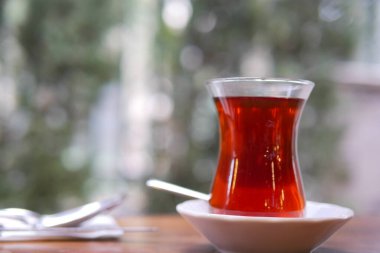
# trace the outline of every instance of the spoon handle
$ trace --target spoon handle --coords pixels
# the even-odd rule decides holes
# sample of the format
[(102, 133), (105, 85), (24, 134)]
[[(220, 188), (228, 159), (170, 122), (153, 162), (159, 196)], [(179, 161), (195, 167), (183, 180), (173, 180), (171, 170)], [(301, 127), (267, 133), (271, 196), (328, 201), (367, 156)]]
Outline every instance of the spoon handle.
[(102, 200), (89, 203), (76, 208), (71, 209), (54, 214), (48, 215), (43, 215), (41, 218), (40, 225), (45, 228), (50, 227), (62, 227), (75, 226), (98, 215), (99, 214), (110, 210), (121, 204), (125, 198), (125, 194), (121, 194), (112, 198)]
[(208, 201), (209, 201), (210, 197), (210, 195), (189, 189), (176, 185), (170, 183), (155, 179), (149, 179), (146, 183), (146, 185), (152, 188), (153, 188), (170, 192), (189, 197), (203, 200)]

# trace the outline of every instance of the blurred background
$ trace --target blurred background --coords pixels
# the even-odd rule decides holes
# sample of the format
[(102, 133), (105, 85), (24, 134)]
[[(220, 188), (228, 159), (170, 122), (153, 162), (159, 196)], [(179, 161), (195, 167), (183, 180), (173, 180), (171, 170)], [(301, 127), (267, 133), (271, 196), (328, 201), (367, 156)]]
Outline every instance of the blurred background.
[(208, 193), (217, 161), (218, 151), (218, 123), (213, 103), (204, 86), (206, 80), (217, 77), (240, 76), (280, 77), (309, 79), (317, 83), (301, 118), (298, 142), (299, 156), (307, 199), (347, 205), (360, 213), (380, 213), (380, 143), (380, 2), (375, 0), (354, 1), (350, 0), (266, 0), (238, 1), (218, 0), (199, 1), (193, 0), (0, 0), (0, 207), (24, 207), (43, 212), (51, 212), (126, 191), (129, 195), (121, 211), (125, 214), (175, 212), (175, 204), (184, 199), (145, 188), (146, 179), (155, 177)]

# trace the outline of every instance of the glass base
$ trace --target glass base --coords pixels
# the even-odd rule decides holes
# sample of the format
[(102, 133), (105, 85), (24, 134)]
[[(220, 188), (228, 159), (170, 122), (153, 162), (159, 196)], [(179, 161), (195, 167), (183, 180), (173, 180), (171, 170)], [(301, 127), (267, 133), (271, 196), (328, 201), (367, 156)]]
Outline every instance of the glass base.
[(294, 218), (299, 218), (304, 216), (305, 211), (304, 210), (285, 212), (254, 212), (240, 211), (232, 210), (222, 209), (211, 207), (210, 208), (210, 213), (227, 215), (242, 216), (266, 217), (273, 217)]

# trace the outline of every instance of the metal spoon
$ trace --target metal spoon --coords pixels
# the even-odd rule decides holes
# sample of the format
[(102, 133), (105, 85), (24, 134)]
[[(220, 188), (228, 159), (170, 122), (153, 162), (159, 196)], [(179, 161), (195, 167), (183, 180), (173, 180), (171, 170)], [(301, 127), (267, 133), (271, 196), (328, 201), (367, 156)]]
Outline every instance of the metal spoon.
[(48, 215), (42, 215), (38, 213), (25, 209), (17, 208), (8, 208), (0, 210), (0, 217), (12, 219), (20, 221), (32, 227), (38, 228), (64, 227), (75, 226), (83, 222), (92, 218), (100, 213), (107, 211), (121, 204), (125, 197), (125, 195), (121, 195), (115, 197), (94, 202), (86, 204), (82, 206), (54, 214)]
[(178, 194), (183, 196), (209, 201), (210, 197), (210, 195), (196, 191), (173, 184), (159, 180), (155, 179), (149, 179), (146, 183), (147, 186), (153, 188), (170, 192)]

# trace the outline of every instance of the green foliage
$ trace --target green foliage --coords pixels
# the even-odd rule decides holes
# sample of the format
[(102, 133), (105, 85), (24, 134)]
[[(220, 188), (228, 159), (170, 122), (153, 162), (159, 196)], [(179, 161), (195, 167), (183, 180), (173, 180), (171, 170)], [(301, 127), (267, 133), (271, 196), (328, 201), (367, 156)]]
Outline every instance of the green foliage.
[(81, 1), (69, 0), (65, 1), (55, 0), (29, 0), (27, 16), (17, 32), (18, 38), (25, 57), (25, 64), (19, 72), (18, 80), (19, 102), (18, 108), (8, 121), (20, 119), (26, 125), (21, 135), (9, 124), (2, 125), (0, 139), (0, 193), (2, 206), (18, 206), (30, 208), (37, 211), (52, 211), (62, 207), (66, 199), (78, 202), (84, 198), (84, 184), (90, 175), (90, 157), (85, 155), (77, 166), (71, 167), (64, 163), (72, 147), (81, 149), (81, 142), (85, 139), (89, 111), (100, 86), (113, 79), (118, 73), (118, 62), (107, 54), (104, 48), (105, 31), (121, 19), (120, 1), (85, 0)]
[(98, 82), (89, 82), (85, 85), (91, 85), (96, 88), (102, 81), (110, 79), (114, 73), (115, 62), (110, 61), (101, 49), (104, 32), (114, 21), (108, 7), (112, 1), (99, 1), (95, 0), (75, 1), (63, 1), (55, 0), (51, 1), (41, 0), (31, 0), (29, 14), (27, 20), (20, 31), (20, 41), (26, 53), (30, 66), (38, 79), (48, 82), (52, 80), (65, 79), (77, 72), (98, 76)]
[[(302, 119), (299, 140), (301, 165), (306, 180), (321, 181), (332, 175), (342, 175), (334, 158), (334, 151), (340, 132), (330, 115), (337, 100), (330, 76), (331, 67), (336, 61), (349, 58), (356, 44), (358, 32), (355, 21), (354, 1), (342, 1), (265, 0), (245, 1), (209, 0), (205, 1), (192, 1), (192, 16), (185, 30), (176, 31), (167, 26), (162, 18), (162, 11), (167, 1), (158, 1), (155, 15), (157, 28), (154, 55), (155, 89), (168, 94), (174, 102), (173, 116), (165, 122), (154, 122), (152, 144), (158, 168), (160, 161), (170, 161), (170, 171), (155, 171), (159, 175), (184, 186), (208, 192), (218, 154), (218, 125), (211, 98), (207, 94), (203, 83), (208, 79), (217, 77), (242, 75), (242, 63), (259, 41), (269, 50), (273, 69), (271, 75), (280, 77), (309, 79), (317, 82)], [(57, 210), (62, 204), (61, 200), (83, 198), (85, 194), (83, 186), (90, 175), (90, 157), (85, 154), (76, 166), (69, 166), (65, 160), (72, 147), (80, 151), (85, 144), (89, 112), (100, 87), (119, 74), (118, 60), (113, 57), (104, 49), (105, 33), (115, 24), (123, 22), (128, 25), (142, 13), (135, 9), (138, 0), (129, 1), (115, 0), (28, 0), (28, 9), (23, 23), (14, 31), (21, 48), (23, 65), (14, 67), (18, 94), (18, 104), (15, 112), (0, 121), (0, 199), (3, 206), (17, 206), (30, 208), (39, 211)], [(182, 199), (160, 193), (151, 193), (150, 198), (150, 211), (173, 211), (173, 205)], [(190, 57), (197, 57), (198, 65), (186, 66), (185, 49), (190, 49)], [(7, 1), (0, 1), (2, 35), (5, 34), (4, 5)], [(0, 52), (1, 61), (4, 62), (4, 52)], [(209, 30), (203, 30), (202, 26), (210, 26)], [(330, 193), (326, 192), (324, 198), (329, 198)], [(251, 69), (254, 76), (257, 70)]]

